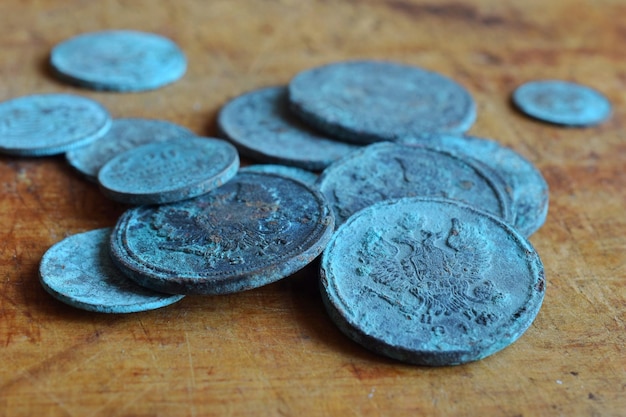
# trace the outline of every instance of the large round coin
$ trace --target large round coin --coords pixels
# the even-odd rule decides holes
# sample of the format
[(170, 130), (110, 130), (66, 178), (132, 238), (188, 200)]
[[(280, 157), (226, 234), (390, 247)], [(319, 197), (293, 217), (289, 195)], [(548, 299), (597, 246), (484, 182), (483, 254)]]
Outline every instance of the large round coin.
[(413, 364), (437, 366), (459, 364), (480, 359), (499, 351), (518, 339), (536, 317), (544, 297), (545, 285), (543, 266), (536, 252), (524, 237), (498, 218), (461, 203), (450, 200), (417, 198), (408, 198), (378, 203), (356, 214), (337, 230), (324, 252), (321, 264), (321, 286), (324, 303), (333, 321), (350, 338), (377, 353)]
[(270, 87), (249, 92), (234, 99), (225, 105), (219, 113), (218, 124), (222, 133), (239, 148), (242, 154), (261, 162), (284, 164), (311, 170), (321, 170), (334, 161), (346, 155), (358, 147), (335, 140), (310, 128), (290, 113), (288, 106), (287, 88), (283, 87)]
[(517, 88), (513, 94), (513, 102), (521, 111), (530, 116), (543, 121), (566, 126), (587, 126), (599, 124), (611, 115), (611, 104), (608, 99), (594, 89), (575, 83), (557, 80), (541, 80), (526, 83)]
[(205, 193), (221, 185), (229, 180), (236, 174), (239, 167), (239, 159), (236, 149), (229, 143), (220, 139), (194, 137), (183, 139), (147, 144), (129, 150), (108, 161), (98, 173), (98, 181), (102, 192), (111, 199), (129, 204), (162, 204), (194, 197)]
[(116, 156), (130, 149), (152, 142), (162, 142), (174, 139), (187, 138), (195, 136), (193, 132), (186, 128), (165, 120), (134, 118), (113, 119), (110, 130), (103, 136), (97, 140), (84, 146), (70, 150), (66, 154), (66, 158), (70, 165), (91, 181), (97, 181), (97, 174), (104, 164)]
[(301, 72), (292, 79), (289, 85), (290, 100), (293, 111), (307, 122), (330, 134), (355, 143), (369, 143), (385, 140), (394, 140), (401, 137), (419, 134), (428, 131), (462, 133), (470, 128), (476, 117), (476, 106), (470, 94), (458, 83), (442, 75), (416, 67), (383, 61), (349, 61), (315, 68)]
[(0, 103), (0, 153), (22, 156), (43, 156), (59, 154), (73, 148), (82, 146), (103, 136), (111, 126), (111, 119), (107, 110), (97, 102), (80, 96), (65, 94), (41, 94), (20, 97)]
[(40, 281), (45, 290), (54, 297), (63, 302), (74, 307), (90, 311), (109, 313), (127, 313), (150, 310), (166, 306), (180, 300), (184, 296), (160, 293), (141, 287), (128, 278), (112, 263), (109, 253), (109, 239), (112, 228), (104, 228), (73, 235), (52, 246), (44, 255), (40, 264)]
[(255, 288), (284, 278), (305, 266), (321, 253), (334, 229), (333, 216), (322, 195), (302, 182), (273, 174), (242, 172), (223, 186), (197, 198), (169, 205), (137, 207), (126, 212), (119, 220), (112, 235), (112, 253), (114, 262), (129, 276), (142, 285), (163, 292), (189, 294), (223, 294)]
[(51, 53), (50, 60), (52, 67), (61, 78), (78, 85), (98, 90), (127, 91), (138, 91), (154, 89), (176, 81), (185, 74), (187, 63), (183, 51), (172, 41), (156, 34), (127, 30), (109, 30), (78, 35), (63, 42), (54, 47)]
[(462, 154), (479, 161), (497, 172), (506, 183), (507, 188), (512, 195), (512, 224), (524, 235), (528, 237), (540, 228), (544, 223), (547, 216), (549, 201), (548, 185), (541, 173), (532, 163), (511, 148), (501, 145), (495, 141), (476, 137), (441, 134), (431, 134), (418, 137), (402, 138), (399, 142), (406, 144), (426, 146)]
[(510, 195), (506, 192), (505, 185), (498, 175), (472, 159), (433, 149), (387, 142), (370, 145), (334, 163), (323, 172), (318, 181), (317, 186), (327, 198), (334, 212), (337, 225), (342, 224), (354, 213), (377, 202), (394, 198), (418, 196), (443, 197), (462, 201), (473, 205), (509, 221), (511, 220), (510, 205)]

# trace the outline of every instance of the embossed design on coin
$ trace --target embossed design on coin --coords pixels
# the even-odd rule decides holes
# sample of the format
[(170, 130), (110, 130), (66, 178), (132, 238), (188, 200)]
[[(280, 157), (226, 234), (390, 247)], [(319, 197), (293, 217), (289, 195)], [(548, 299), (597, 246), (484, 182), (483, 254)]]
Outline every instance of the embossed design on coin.
[(540, 228), (544, 223), (547, 215), (549, 202), (549, 194), (548, 185), (541, 173), (532, 163), (512, 149), (501, 145), (492, 140), (469, 136), (459, 136), (444, 134), (425, 134), (418, 137), (410, 137), (402, 138), (399, 143), (425, 146), (466, 155), (479, 161), (500, 174), (512, 196), (512, 224), (523, 234), (528, 237)]
[(109, 238), (112, 228), (103, 228), (73, 235), (52, 246), (43, 256), (40, 266), (40, 281), (45, 290), (59, 300), (74, 307), (90, 311), (109, 313), (126, 313), (150, 310), (169, 305), (181, 299), (183, 295), (172, 295), (156, 292), (137, 285), (113, 265), (109, 253)]
[(68, 151), (65, 156), (71, 166), (83, 174), (91, 181), (97, 181), (97, 174), (104, 164), (116, 156), (130, 149), (149, 143), (166, 141), (176, 139), (193, 137), (196, 135), (188, 129), (168, 121), (153, 119), (129, 118), (113, 119), (110, 130), (103, 136), (90, 144)]
[(292, 79), (289, 85), (289, 94), (292, 110), (305, 121), (325, 132), (351, 142), (362, 144), (396, 139), (429, 131), (455, 133), (462, 133), (470, 128), (476, 117), (476, 106), (471, 96), (461, 85), (442, 75), (416, 67), (383, 61), (349, 61), (326, 65), (301, 72)]
[(236, 149), (226, 141), (217, 139), (193, 137), (182, 140), (146, 144), (126, 151), (106, 163), (98, 173), (98, 181), (104, 194), (115, 200), (131, 204), (160, 204), (182, 200), (200, 195), (220, 186), (236, 174), (239, 166), (239, 159)]
[(273, 174), (241, 172), (223, 186), (196, 198), (162, 206), (143, 206), (127, 211), (119, 220), (112, 237), (112, 252), (114, 261), (128, 276), (147, 287), (170, 293), (223, 294), (254, 288), (282, 279), (305, 266), (321, 253), (334, 229), (333, 216), (322, 194), (301, 182)]
[(337, 230), (324, 252), (321, 267), (321, 286), (324, 303), (335, 323), (349, 337), (375, 352), (410, 363), (426, 365), (453, 365), (483, 358), (513, 343), (529, 327), (539, 310), (544, 296), (545, 283), (541, 261), (528, 241), (507, 224), (493, 216), (457, 201), (416, 197), (380, 202), (357, 213)]
[(50, 63), (60, 77), (74, 84), (98, 90), (127, 91), (138, 91), (154, 89), (176, 81), (184, 75), (187, 66), (185, 54), (175, 43), (164, 37), (155, 34), (126, 30), (112, 30), (106, 31), (87, 33), (73, 37), (55, 46), (51, 52)]
[(506, 220), (510, 220), (510, 199), (499, 179), (490, 172), (469, 160), (436, 150), (393, 143), (380, 143), (368, 146), (329, 166), (319, 178), (318, 187), (327, 198), (335, 214), (337, 226), (341, 224), (350, 216), (359, 210), (380, 201), (395, 198), (415, 196), (443, 197), (460, 200), (481, 208), (501, 217)]
[(43, 94), (19, 97), (0, 103), (0, 153), (22, 156), (44, 156), (62, 153), (70, 149), (85, 145), (99, 138), (107, 132), (111, 124), (111, 119), (107, 110), (101, 105), (95, 101), (79, 96), (67, 94)]
[(599, 124), (611, 115), (611, 103), (602, 94), (591, 88), (575, 83), (557, 80), (541, 80), (526, 83), (517, 88), (513, 94), (513, 101), (518, 108), (527, 115), (546, 122), (569, 126), (587, 126)]
[(253, 159), (263, 162), (284, 164), (311, 170), (322, 170), (331, 163), (359, 147), (337, 141), (311, 129), (290, 113), (288, 106), (287, 88), (283, 87), (269, 87), (247, 93), (234, 99), (225, 105), (220, 112), (218, 119), (219, 128), (226, 137), (237, 146), (241, 153)]

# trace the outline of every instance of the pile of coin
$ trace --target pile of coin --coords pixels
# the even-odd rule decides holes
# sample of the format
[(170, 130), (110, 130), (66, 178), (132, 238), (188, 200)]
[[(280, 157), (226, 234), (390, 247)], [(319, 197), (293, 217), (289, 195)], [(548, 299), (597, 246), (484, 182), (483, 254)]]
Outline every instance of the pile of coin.
[[(476, 118), (476, 106), (468, 91), (450, 78), (421, 68), (385, 61), (346, 61), (301, 71), (287, 85), (260, 89), (242, 95), (225, 104), (217, 117), (221, 138), (200, 138), (184, 128), (163, 120), (112, 119), (100, 104), (79, 96), (55, 94), (20, 97), (0, 104), (0, 151), (12, 155), (44, 156), (66, 152), (67, 161), (88, 180), (96, 181), (106, 196), (131, 205), (114, 227), (73, 235), (51, 247), (42, 258), (39, 277), (45, 289), (57, 299), (84, 310), (112, 313), (127, 313), (166, 306), (189, 294), (224, 294), (255, 288), (287, 277), (321, 256), (320, 287), (327, 312), (346, 335), (375, 352), (414, 364), (451, 365), (480, 359), (513, 343), (533, 321), (543, 301), (545, 282), (541, 260), (526, 238), (542, 226), (548, 210), (548, 187), (540, 172), (520, 154), (491, 140), (464, 135)], [(187, 64), (183, 53), (173, 42), (159, 36), (130, 31), (107, 31), (77, 36), (53, 48), (51, 63), (60, 78), (84, 87), (118, 91), (138, 91), (160, 87), (183, 76)], [(571, 83), (541, 90), (546, 94), (516, 91), (516, 104), (529, 114), (556, 123), (585, 126), (606, 119), (611, 105), (581, 86)], [(263, 163), (239, 169), (238, 151), (245, 157)], [(560, 117), (549, 119), (550, 108)]]

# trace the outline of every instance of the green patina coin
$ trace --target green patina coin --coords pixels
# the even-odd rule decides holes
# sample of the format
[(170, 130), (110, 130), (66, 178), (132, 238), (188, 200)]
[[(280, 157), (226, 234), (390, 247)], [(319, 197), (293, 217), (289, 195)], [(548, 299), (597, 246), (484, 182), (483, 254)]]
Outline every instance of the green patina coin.
[(357, 213), (338, 229), (324, 251), (321, 263), (321, 290), (324, 303), (335, 324), (350, 338), (374, 352), (412, 364), (435, 366), (460, 364), (484, 358), (508, 346), (520, 337), (535, 319), (544, 298), (545, 282), (541, 260), (529, 242), (513, 228), (494, 216), (453, 200), (421, 198), (406, 198), (378, 203)]
[(103, 193), (111, 199), (130, 204), (162, 204), (191, 198), (205, 193), (225, 183), (235, 175), (239, 167), (239, 159), (236, 149), (229, 143), (220, 139), (194, 137), (179, 140), (146, 144), (129, 150), (112, 159), (101, 168), (98, 174), (98, 182)]
[(123, 91), (139, 91), (155, 89), (178, 80), (186, 73), (187, 62), (183, 51), (170, 39), (155, 34), (129, 30), (108, 30), (82, 34), (71, 38), (59, 44), (52, 49), (50, 57), (51, 66), (60, 78), (76, 85), (97, 90)]
[(361, 144), (396, 139), (428, 132), (463, 133), (471, 127), (476, 117), (476, 106), (469, 92), (456, 82), (440, 74), (417, 67), (384, 61), (346, 61), (327, 65), (303, 71), (295, 76), (289, 84), (289, 97), (292, 111), (305, 121), (325, 132), (348, 141)]
[(517, 88), (514, 92), (512, 98), (515, 105), (524, 113), (534, 118), (550, 123), (568, 126), (589, 126), (601, 123), (611, 115), (611, 104), (607, 98), (592, 88), (575, 83), (557, 80), (541, 80), (526, 83)]
[(126, 211), (119, 220), (112, 235), (111, 244), (113, 260), (126, 274), (141, 285), (163, 292), (186, 294), (225, 294), (259, 287), (286, 277), (307, 265), (322, 252), (334, 229), (333, 215), (322, 194), (300, 181), (273, 174), (248, 172), (241, 172), (224, 185), (196, 198), (162, 206), (142, 206)]
[(337, 226), (341, 224), (356, 212), (377, 202), (395, 198), (418, 196), (441, 197), (459, 200), (473, 205), (500, 217), (508, 222), (512, 219), (510, 209), (511, 201), (504, 184), (497, 174), (472, 159), (438, 150), (395, 143), (387, 142), (367, 146), (334, 163), (324, 171), (317, 182), (317, 186), (327, 198), (335, 214)]
[(49, 248), (42, 258), (39, 269), (40, 281), (44, 289), (55, 298), (74, 307), (85, 310), (106, 313), (129, 313), (150, 310), (170, 305), (181, 299), (183, 295), (173, 295), (156, 292), (140, 286), (129, 279), (112, 263), (109, 253), (109, 239), (112, 228), (104, 228), (70, 236)]
[(492, 140), (469, 136), (462, 136), (443, 134), (430, 134), (417, 137), (399, 139), (399, 143), (425, 146), (466, 155), (482, 163), (498, 173), (506, 183), (506, 187), (512, 197), (512, 219), (510, 223), (516, 227), (521, 233), (528, 237), (540, 228), (544, 223), (547, 216), (549, 201), (549, 189), (546, 181), (539, 170), (528, 160), (512, 149)]
[(0, 103), (0, 153), (21, 156), (45, 156), (59, 154), (71, 149), (85, 145), (103, 136), (109, 129), (111, 125), (111, 119), (109, 113), (102, 105), (95, 101), (81, 96), (66, 94), (39, 94), (16, 98)]
[(87, 145), (70, 150), (66, 154), (66, 158), (70, 165), (90, 180), (96, 182), (98, 173), (104, 164), (116, 156), (130, 149), (152, 142), (162, 142), (176, 139), (194, 137), (194, 133), (186, 128), (165, 120), (134, 118), (113, 119), (111, 127), (105, 135)]
[(310, 170), (321, 170), (334, 161), (358, 148), (354, 145), (340, 142), (312, 129), (291, 114), (288, 107), (287, 89), (283, 87), (269, 87), (246, 93), (232, 100), (223, 107), (218, 116), (218, 125), (223, 135), (236, 145), (242, 154), (260, 162), (288, 165)]

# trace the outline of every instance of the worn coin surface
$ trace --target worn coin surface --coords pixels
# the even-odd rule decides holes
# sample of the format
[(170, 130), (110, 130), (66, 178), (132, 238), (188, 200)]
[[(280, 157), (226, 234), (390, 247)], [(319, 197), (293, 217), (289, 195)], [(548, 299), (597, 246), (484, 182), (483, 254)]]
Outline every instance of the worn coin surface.
[(331, 64), (303, 71), (295, 76), (289, 84), (289, 96), (292, 110), (305, 121), (330, 134), (348, 141), (362, 144), (385, 140), (395, 140), (401, 137), (419, 134), (428, 131), (463, 133), (471, 127), (476, 117), (476, 106), (469, 92), (456, 82), (442, 75), (416, 67), (391, 62), (377, 61), (349, 61)]
[(83, 146), (105, 134), (111, 126), (111, 119), (109, 113), (102, 105), (95, 101), (81, 96), (66, 94), (40, 94), (20, 97), (0, 103), (0, 153), (21, 156), (43, 156), (59, 154), (75, 147)]
[(103, 228), (73, 235), (52, 246), (44, 255), (40, 264), (40, 281), (45, 290), (54, 297), (63, 302), (74, 307), (90, 311), (109, 313), (127, 313), (150, 310), (166, 306), (180, 300), (184, 296), (160, 293), (141, 287), (128, 278), (112, 263), (109, 253), (109, 239), (112, 228)]
[(367, 146), (334, 163), (324, 171), (317, 182), (317, 186), (327, 198), (334, 212), (337, 226), (341, 224), (357, 211), (380, 201), (395, 198), (418, 196), (443, 197), (463, 201), (499, 216), (507, 221), (511, 221), (510, 196), (506, 191), (505, 184), (490, 170), (468, 158), (429, 148), (386, 142)]
[(130, 204), (160, 204), (177, 201), (198, 196), (222, 185), (235, 175), (239, 167), (239, 159), (236, 149), (229, 143), (220, 139), (193, 137), (188, 139), (146, 144), (129, 150), (113, 158), (102, 167), (98, 174), (98, 182), (103, 193), (111, 199)]
[(300, 168), (289, 166), (274, 164), (255, 164), (246, 166), (240, 169), (241, 172), (258, 172), (273, 173), (289, 177), (290, 178), (298, 180), (311, 185), (315, 184), (318, 178), (318, 175), (312, 172)]
[(223, 107), (218, 116), (218, 125), (223, 135), (236, 145), (242, 154), (260, 162), (275, 163), (294, 166), (314, 171), (321, 170), (334, 161), (358, 148), (357, 146), (338, 141), (312, 129), (291, 114), (288, 104), (288, 96), (286, 87), (269, 87), (246, 93), (232, 100)]
[(59, 77), (69, 82), (80, 86), (98, 90), (125, 91), (138, 91), (155, 89), (176, 81), (185, 74), (187, 63), (185, 54), (173, 41), (160, 35), (130, 30), (109, 30), (82, 34), (71, 38), (59, 44), (52, 49), (50, 59), (51, 65)]
[(544, 272), (540, 258), (527, 240), (511, 227), (496, 217), (459, 202), (443, 199), (408, 198), (377, 203), (356, 214), (337, 230), (323, 254), (321, 264), (321, 290), (324, 303), (333, 321), (349, 337), (374, 352), (412, 364), (436, 366), (459, 364), (480, 359), (499, 351), (518, 339), (530, 325), (539, 311), (545, 292)]
[(105, 135), (87, 145), (69, 150), (66, 154), (66, 158), (70, 165), (81, 173), (88, 179), (92, 181), (97, 181), (97, 174), (104, 164), (114, 157), (128, 150), (144, 144), (155, 142), (162, 142), (175, 139), (192, 137), (196, 135), (187, 128), (165, 120), (134, 118), (113, 119), (111, 127)]
[(544, 223), (547, 216), (549, 201), (549, 190), (548, 185), (541, 173), (532, 163), (511, 148), (504, 146), (493, 140), (469, 136), (463, 136), (444, 134), (430, 134), (422, 136), (402, 138), (399, 142), (406, 144), (420, 145), (460, 153), (472, 157), (498, 172), (506, 183), (507, 189), (512, 194), (512, 219), (511, 224), (515, 226), (519, 232), (528, 237), (540, 228)]
[(530, 116), (540, 120), (556, 124), (570, 126), (588, 126), (598, 124), (607, 119), (611, 113), (611, 104), (607, 98), (597, 91), (589, 87), (575, 83), (557, 80), (541, 80), (526, 83), (517, 88), (513, 94), (513, 102), (521, 111)]
[(202, 196), (169, 205), (136, 207), (123, 214), (113, 231), (111, 244), (113, 261), (130, 277), (142, 285), (162, 292), (188, 294), (224, 294), (255, 288), (285, 278), (308, 264), (321, 253), (335, 228), (332, 213), (322, 195), (311, 187), (299, 181), (282, 176), (264, 173), (242, 172), (226, 184)]

